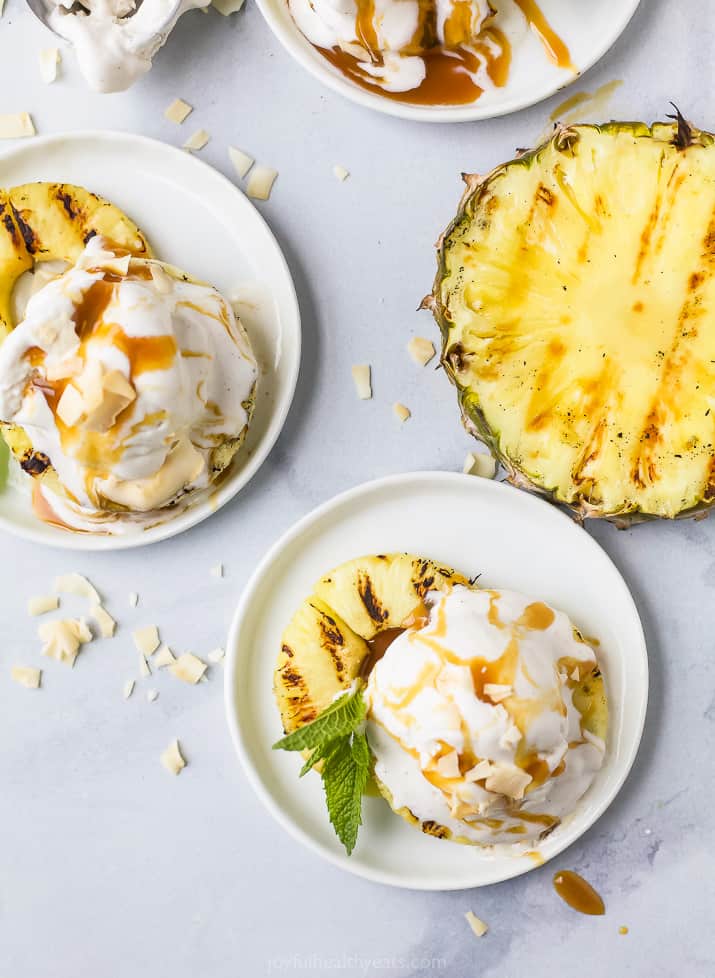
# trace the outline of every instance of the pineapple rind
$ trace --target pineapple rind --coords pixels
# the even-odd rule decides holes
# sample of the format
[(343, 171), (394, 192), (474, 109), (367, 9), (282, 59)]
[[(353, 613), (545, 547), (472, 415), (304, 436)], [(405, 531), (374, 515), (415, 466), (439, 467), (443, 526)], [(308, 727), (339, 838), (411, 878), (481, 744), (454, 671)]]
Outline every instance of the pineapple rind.
[[(697, 326), (715, 302), (715, 161), (713, 135), (689, 128), (681, 119), (678, 125), (629, 123), (559, 129), (550, 141), (482, 178), (466, 176), (467, 188), (456, 217), (438, 244), (438, 271), (433, 294), (428, 300), (443, 336), (442, 363), (457, 389), (465, 427), (488, 446), (507, 471), (509, 481), (569, 506), (578, 516), (604, 516), (621, 525), (660, 516), (673, 517), (693, 515), (709, 508), (715, 497), (713, 420), (704, 420), (709, 405), (699, 401), (698, 423), (682, 417), (683, 391), (713, 389), (715, 378), (697, 374), (686, 358), (694, 342), (701, 345), (694, 365), (699, 369), (715, 357), (715, 328), (697, 335)], [(650, 233), (673, 266), (683, 272), (666, 283), (691, 330), (684, 346), (673, 336), (674, 357), (661, 372), (645, 369), (619, 345), (603, 341), (609, 367), (603, 369), (602, 387), (609, 388), (613, 403), (592, 404), (581, 426), (547, 422), (542, 432), (529, 430), (519, 399), (507, 389), (511, 364), (506, 364), (507, 378), (475, 379), (474, 371), (485, 367), (479, 327), (491, 341), (483, 300), (503, 282), (519, 291), (512, 253), (492, 255), (494, 248), (523, 234), (532, 236), (520, 262), (527, 264), (555, 228), (562, 235), (585, 225), (592, 238), (614, 227), (625, 249), (632, 230), (625, 221), (610, 222), (608, 194), (598, 207), (582, 206), (579, 219), (557, 222), (558, 209), (577, 211), (586, 178), (570, 180), (574, 173), (592, 167), (591, 183), (600, 188), (602, 155), (605, 173), (625, 167), (630, 157), (660, 163), (644, 167), (646, 175), (622, 173), (611, 197), (624, 197), (623, 206), (635, 208), (662, 169), (672, 177), (660, 190), (676, 199), (672, 186), (685, 173), (676, 203), (687, 208), (670, 229), (659, 227), (657, 208)], [(657, 257), (646, 236), (638, 252), (640, 266), (633, 276), (646, 299), (657, 295)], [(618, 399), (628, 400), (633, 383), (617, 384), (621, 365), (634, 363), (646, 394), (633, 412), (633, 402), (619, 410)], [(521, 187), (534, 189), (535, 210), (528, 215), (499, 212), (501, 191), (518, 199)], [(599, 327), (614, 308), (620, 324), (625, 310), (617, 305), (623, 290), (589, 302), (589, 315)], [(479, 269), (493, 275), (491, 280), (464, 275), (467, 284), (455, 283), (480, 247), (480, 236), (494, 247)], [(609, 426), (624, 417), (636, 418), (627, 451)], [(550, 284), (544, 277), (524, 287), (531, 311)], [(582, 280), (567, 278), (575, 263), (564, 260), (564, 284), (578, 295)], [(559, 256), (577, 254), (575, 242), (558, 240)], [(572, 350), (561, 351), (564, 363), (581, 378)], [(568, 305), (560, 294), (547, 310), (553, 318)], [(524, 328), (527, 343), (524, 364), (534, 355), (535, 338)], [(497, 296), (495, 311), (524, 311), (517, 299), (512, 309)], [(510, 323), (499, 322), (507, 341), (525, 339), (516, 330), (509, 334)], [(471, 288), (474, 307), (468, 316), (459, 303)], [(471, 347), (462, 343), (467, 323), (477, 337)], [(490, 225), (506, 220), (504, 234), (490, 237)], [(568, 401), (572, 377), (565, 378), (563, 395), (555, 403)], [(552, 214), (543, 217), (549, 195), (556, 199)], [(496, 341), (492, 352), (499, 368), (504, 367)], [(669, 381), (652, 389), (654, 373)], [(592, 417), (602, 418), (595, 431), (587, 427)], [(522, 376), (519, 392), (530, 386)], [(568, 333), (556, 330), (559, 341)], [(505, 402), (499, 407), (495, 390)]]

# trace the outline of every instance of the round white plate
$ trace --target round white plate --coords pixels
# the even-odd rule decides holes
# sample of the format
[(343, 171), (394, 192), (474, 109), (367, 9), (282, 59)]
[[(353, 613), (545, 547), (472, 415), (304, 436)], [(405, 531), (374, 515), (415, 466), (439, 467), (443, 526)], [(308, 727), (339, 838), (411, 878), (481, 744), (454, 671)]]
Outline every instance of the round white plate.
[(124, 536), (91, 535), (66, 531), (43, 523), (31, 511), (29, 490), (12, 482), (0, 491), (0, 527), (35, 542), (80, 550), (112, 550), (139, 546), (171, 537), (204, 520), (233, 497), (249, 481), (269, 453), (282, 428), (293, 397), (299, 369), (301, 338), (298, 304), (289, 269), (274, 236), (254, 206), (228, 179), (189, 153), (157, 141), (123, 132), (89, 131), (35, 138), (15, 146), (0, 156), (0, 185), (7, 187), (37, 180), (76, 183), (105, 197), (123, 209), (145, 233), (156, 256), (212, 283), (229, 296), (237, 292), (245, 302), (239, 310), (261, 368), (255, 411), (247, 438), (220, 487), (209, 497), (166, 522), (146, 530)]
[(621, 787), (635, 758), (645, 717), (648, 680), (646, 646), (638, 614), (626, 585), (609, 558), (585, 531), (550, 504), (503, 484), (453, 473), (426, 472), (395, 476), (362, 485), (327, 502), (300, 521), (272, 547), (245, 590), (228, 639), (225, 688), (227, 717), (234, 742), (250, 781), (270, 812), (296, 839), (339, 866), (371, 880), (409, 888), (443, 890), (481, 886), (519, 875), (540, 864), (528, 855), (498, 854), (429, 837), (393, 814), (382, 798), (365, 798), (358, 843), (351, 857), (346, 856), (329, 823), (319, 776), (311, 775), (299, 780), (300, 757), (270, 748), (283, 733), (272, 691), (272, 676), (284, 627), (319, 577), (346, 559), (370, 553), (406, 551), (446, 563), (466, 575), (481, 574), (480, 583), (523, 591), (566, 611), (587, 636), (597, 638), (610, 702), (611, 718), (605, 765), (573, 814), (537, 848), (546, 861), (577, 839), (604, 811)]
[(639, 0), (590, 0), (586, 3), (578, 0), (536, 0), (550, 24), (568, 46), (578, 73), (561, 69), (550, 62), (539, 39), (529, 29), (523, 16), (512, 0), (493, 0), (498, 12), (497, 24), (512, 41), (512, 61), (509, 79), (504, 87), (487, 91), (474, 103), (457, 106), (423, 106), (401, 103), (363, 89), (334, 68), (305, 38), (294, 23), (288, 7), (288, 0), (256, 0), (268, 25), (290, 55), (322, 83), (356, 103), (390, 115), (408, 119), (435, 122), (473, 121), (508, 114), (539, 102), (575, 81), (607, 52), (624, 30), (638, 6)]

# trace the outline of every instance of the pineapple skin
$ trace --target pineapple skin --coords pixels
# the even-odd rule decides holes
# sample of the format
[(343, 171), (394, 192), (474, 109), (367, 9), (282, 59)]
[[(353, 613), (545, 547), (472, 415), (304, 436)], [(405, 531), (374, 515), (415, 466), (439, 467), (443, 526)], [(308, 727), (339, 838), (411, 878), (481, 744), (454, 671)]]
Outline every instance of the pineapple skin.
[[(485, 444), (507, 473), (507, 480), (515, 486), (540, 495), (568, 508), (579, 522), (586, 518), (604, 518), (621, 528), (658, 518), (706, 517), (715, 500), (715, 448), (710, 445), (710, 475), (703, 489), (696, 498), (674, 498), (666, 507), (642, 507), (631, 498), (611, 506), (590, 498), (587, 484), (582, 492), (577, 490), (565, 495), (558, 484), (546, 484), (538, 472), (529, 471), (520, 459), (502, 448), (500, 431), (490, 424), (478, 394), (460, 379), (465, 370), (465, 351), (453, 342), (453, 324), (445, 281), (450, 273), (449, 264), (450, 250), (461, 231), (470, 223), (496, 183), (507, 175), (511, 167), (537, 168), (544, 152), (551, 147), (568, 156), (577, 148), (583, 135), (628, 136), (635, 141), (649, 139), (674, 148), (684, 155), (693, 146), (695, 152), (705, 150), (714, 151), (715, 135), (692, 127), (678, 114), (676, 123), (656, 123), (650, 126), (640, 122), (614, 122), (603, 125), (581, 125), (557, 128), (552, 137), (533, 150), (524, 152), (514, 160), (497, 167), (484, 177), (474, 174), (462, 174), (466, 186), (455, 217), (437, 242), (438, 267), (432, 293), (423, 300), (422, 307), (430, 309), (439, 327), (442, 338), (441, 362), (450, 380), (456, 387), (464, 427), (476, 438)], [(712, 274), (712, 248), (715, 226), (712, 220), (705, 238), (706, 279)]]

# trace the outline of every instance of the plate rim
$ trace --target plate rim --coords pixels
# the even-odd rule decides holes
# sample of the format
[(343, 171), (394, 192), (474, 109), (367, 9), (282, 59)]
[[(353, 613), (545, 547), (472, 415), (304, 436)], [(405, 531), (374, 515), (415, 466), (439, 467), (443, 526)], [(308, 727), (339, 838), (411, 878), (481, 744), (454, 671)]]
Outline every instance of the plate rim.
[(18, 139), (11, 146), (0, 148), (0, 168), (8, 160), (28, 152), (40, 151), (49, 146), (62, 146), (68, 143), (97, 142), (139, 144), (152, 153), (158, 152), (182, 161), (182, 165), (193, 166), (197, 172), (237, 195), (252, 212), (273, 248), (287, 287), (286, 298), (290, 304), (290, 317), (295, 323), (295, 358), (289, 375), (283, 386), (282, 402), (273, 422), (273, 430), (257, 447), (235, 481), (230, 480), (217, 491), (215, 504), (205, 511), (201, 506), (191, 507), (164, 522), (135, 535), (115, 536), (104, 534), (94, 535), (79, 533), (48, 537), (40, 530), (20, 526), (0, 512), (0, 530), (33, 543), (52, 547), (59, 550), (94, 552), (120, 551), (148, 546), (175, 537), (208, 519), (232, 500), (255, 476), (272, 451), (284, 427), (294, 399), (302, 363), (302, 322), (296, 287), (288, 262), (276, 237), (264, 216), (235, 183), (208, 162), (163, 140), (125, 130), (89, 128), (35, 136), (28, 139)]
[(578, 81), (605, 56), (624, 32), (640, 5), (641, 0), (627, 0), (625, 8), (602, 44), (595, 49), (574, 77), (564, 81), (557, 80), (540, 95), (517, 98), (501, 106), (481, 108), (479, 100), (465, 106), (417, 106), (399, 102), (361, 88), (343, 76), (331, 70), (327, 62), (324, 66), (311, 57), (301, 42), (306, 40), (296, 25), (291, 28), (285, 26), (273, 9), (276, 3), (287, 3), (287, 0), (256, 0), (257, 5), (269, 28), (286, 52), (303, 68), (318, 81), (334, 92), (361, 106), (395, 118), (440, 124), (481, 121), (511, 114), (538, 104)]
[(427, 470), (393, 474), (358, 484), (322, 502), (292, 524), (269, 548), (244, 586), (231, 622), (227, 638), (224, 681), (224, 708), (232, 742), (248, 781), (266, 810), (291, 837), (333, 865), (363, 879), (404, 889), (448, 892), (488, 886), (528, 873), (543, 864), (525, 860), (514, 860), (514, 871), (502, 874), (492, 879), (467, 882), (444, 879), (431, 880), (411, 878), (405, 881), (396, 878), (394, 873), (364, 866), (351, 860), (347, 855), (328, 849), (297, 825), (273, 800), (250, 756), (249, 748), (244, 744), (234, 692), (244, 657), (239, 655), (238, 646), (241, 629), (255, 594), (261, 586), (264, 576), (285, 548), (336, 510), (360, 497), (403, 483), (406, 487), (434, 480), (445, 483), (484, 485), (486, 492), (510, 493), (543, 512), (548, 511), (573, 529), (582, 532), (589, 543), (610, 565), (633, 615), (633, 624), (637, 627), (638, 647), (632, 651), (639, 660), (641, 695), (630, 749), (612, 786), (594, 806), (575, 835), (564, 834), (564, 841), (544, 861), (550, 861), (582, 837), (607, 810), (620, 792), (631, 771), (639, 750), (645, 724), (649, 691), (649, 667), (645, 634), (635, 600), (622, 574), (608, 553), (565, 512), (542, 498), (499, 481), (440, 470)]

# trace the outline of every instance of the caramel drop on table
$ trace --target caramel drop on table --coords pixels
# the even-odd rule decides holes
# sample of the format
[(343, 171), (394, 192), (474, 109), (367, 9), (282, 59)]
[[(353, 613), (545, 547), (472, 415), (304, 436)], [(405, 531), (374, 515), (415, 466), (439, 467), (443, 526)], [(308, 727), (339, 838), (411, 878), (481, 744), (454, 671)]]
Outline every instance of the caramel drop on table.
[(556, 873), (553, 878), (553, 885), (559, 896), (570, 906), (577, 911), (589, 915), (603, 915), (605, 911), (605, 906), (601, 897), (589, 883), (579, 875), (572, 871), (564, 870)]

